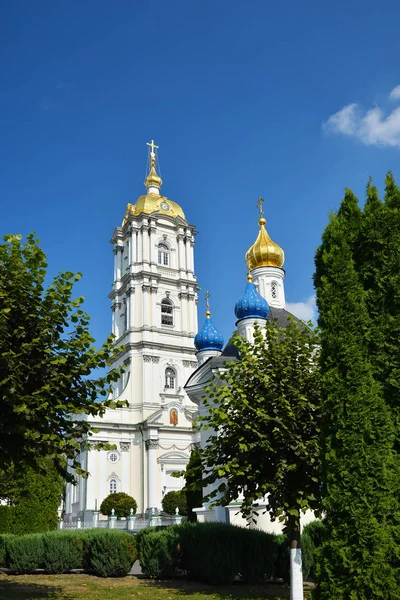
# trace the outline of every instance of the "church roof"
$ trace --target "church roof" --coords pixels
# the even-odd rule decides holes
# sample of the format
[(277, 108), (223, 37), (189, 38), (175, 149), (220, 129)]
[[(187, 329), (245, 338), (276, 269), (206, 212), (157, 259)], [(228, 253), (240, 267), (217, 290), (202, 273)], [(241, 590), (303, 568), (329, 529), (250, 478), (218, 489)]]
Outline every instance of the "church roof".
[[(189, 389), (197, 371), (207, 365), (210, 370), (218, 369), (223, 367), (225, 363), (239, 360), (239, 354), (235, 345), (229, 339), (221, 355), (217, 356), (211, 357), (193, 372), (184, 387)], [(294, 315), (285, 309), (282, 309), (270, 306), (270, 309), (266, 320), (271, 321), (275, 319), (281, 327), (287, 327), (289, 317), (293, 317), (300, 327), (306, 327), (303, 322)]]

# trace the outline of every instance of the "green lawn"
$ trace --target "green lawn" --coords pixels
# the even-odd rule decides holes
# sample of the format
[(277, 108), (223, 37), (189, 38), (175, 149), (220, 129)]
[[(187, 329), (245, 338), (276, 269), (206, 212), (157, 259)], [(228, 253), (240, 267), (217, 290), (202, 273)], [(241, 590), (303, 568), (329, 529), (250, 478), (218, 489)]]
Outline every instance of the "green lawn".
[(10, 576), (0, 573), (0, 600), (84, 600), (125, 600), (129, 599), (144, 600), (232, 600), (287, 600), (289, 596), (289, 590), (287, 586), (276, 584), (249, 586), (239, 584), (228, 586), (215, 587), (181, 581), (151, 582), (129, 576), (124, 578), (114, 579), (104, 579), (87, 575), (76, 574), (66, 575), (30, 575)]

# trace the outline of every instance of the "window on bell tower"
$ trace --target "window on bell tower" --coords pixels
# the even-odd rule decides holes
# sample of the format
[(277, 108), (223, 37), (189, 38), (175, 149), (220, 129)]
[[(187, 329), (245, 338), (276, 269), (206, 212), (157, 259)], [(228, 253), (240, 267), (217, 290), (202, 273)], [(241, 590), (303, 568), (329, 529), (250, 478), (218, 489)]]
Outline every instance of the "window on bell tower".
[(174, 390), (175, 390), (176, 376), (176, 374), (173, 368), (169, 367), (167, 367), (165, 371), (165, 389)]
[(159, 243), (158, 246), (158, 264), (165, 266), (169, 266), (170, 264), (170, 251), (168, 246), (164, 243)]
[(274, 299), (276, 299), (278, 295), (278, 287), (276, 282), (272, 282), (271, 285), (271, 297)]
[(161, 324), (164, 325), (172, 326), (173, 324), (173, 305), (171, 300), (167, 299), (163, 299), (161, 303)]

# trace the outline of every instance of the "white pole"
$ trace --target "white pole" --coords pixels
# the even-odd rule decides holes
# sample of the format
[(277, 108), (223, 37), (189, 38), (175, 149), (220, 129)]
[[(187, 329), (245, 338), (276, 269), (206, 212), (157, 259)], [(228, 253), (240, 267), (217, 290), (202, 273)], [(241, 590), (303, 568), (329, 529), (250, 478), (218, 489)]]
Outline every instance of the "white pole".
[(301, 548), (290, 548), (290, 600), (304, 600), (303, 589), (302, 562), (302, 555)]

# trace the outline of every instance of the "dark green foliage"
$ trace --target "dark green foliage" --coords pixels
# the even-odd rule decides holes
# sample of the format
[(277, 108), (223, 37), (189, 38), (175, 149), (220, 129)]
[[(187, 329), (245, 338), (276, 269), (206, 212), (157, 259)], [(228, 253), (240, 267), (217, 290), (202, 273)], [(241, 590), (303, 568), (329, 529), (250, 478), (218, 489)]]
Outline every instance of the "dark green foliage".
[(43, 459), (38, 462), (41, 471), (36, 471), (32, 468), (27, 469), (24, 476), (17, 478), (12, 498), (13, 504), (12, 518), (9, 524), (10, 533), (17, 534), (38, 533), (57, 529), (58, 515), (57, 510), (61, 500), (64, 484), (51, 459)]
[(89, 546), (89, 559), (91, 571), (97, 576), (106, 577), (120, 577), (128, 574), (136, 557), (134, 536), (115, 531), (104, 531), (102, 535), (94, 535), (91, 540)]
[(200, 450), (196, 449), (192, 450), (188, 464), (184, 473), (185, 481), (185, 485), (184, 489), (186, 497), (188, 520), (194, 523), (197, 519), (196, 513), (192, 512), (194, 508), (198, 508), (202, 506), (203, 500), (202, 471), (202, 466)]
[(11, 536), (7, 534), (0, 534), (0, 568), (6, 568), (7, 564), (6, 544), (6, 540)]
[(140, 565), (143, 573), (146, 577), (156, 579), (173, 577), (180, 563), (180, 538), (178, 528), (174, 525), (163, 530), (153, 531), (150, 529), (144, 530), (138, 541), (138, 552)]
[(45, 534), (37, 534), (17, 536), (0, 536), (0, 566), (4, 566), (18, 573), (29, 573), (41, 568), (50, 573), (64, 573), (74, 569), (82, 569), (100, 576), (107, 577), (126, 576), (137, 557), (135, 536), (119, 531), (97, 530), (87, 530), (75, 531), (58, 531)]
[[(107, 408), (117, 406), (111, 399), (99, 401), (99, 397), (107, 396), (112, 382), (118, 379), (122, 370), (112, 370), (103, 377), (94, 380), (89, 376), (98, 368), (105, 368), (117, 356), (111, 336), (99, 351), (93, 346), (94, 340), (88, 331), (89, 317), (82, 309), (83, 297), (72, 300), (73, 285), (81, 277), (70, 272), (60, 273), (46, 289), (45, 284), (47, 268), (46, 257), (32, 234), (22, 244), (20, 235), (7, 235), (0, 247), (0, 469), (7, 469), (12, 465), (23, 474), (27, 465), (35, 466), (41, 458), (51, 456), (58, 471), (69, 480), (74, 479), (71, 470), (66, 470), (66, 458), (77, 473), (82, 473), (79, 460), (82, 446), (89, 448), (90, 420), (78, 417), (78, 415), (102, 416)], [(118, 406), (127, 404), (121, 401)]]
[(108, 516), (112, 514), (112, 509), (114, 509), (116, 517), (128, 517), (132, 508), (135, 515), (137, 508), (137, 503), (135, 499), (129, 495), (123, 492), (119, 492), (111, 494), (105, 498), (101, 504), (100, 509), (101, 513)]
[[(369, 185), (369, 199), (363, 214), (354, 195), (348, 189), (337, 215), (332, 216), (316, 255), (316, 272), (315, 279), (321, 336), (321, 366), (324, 404), (323, 445), (323, 489), (327, 539), (319, 553), (317, 569), (318, 588), (315, 596), (324, 600), (347, 600), (392, 599), (399, 598), (400, 576), (397, 531), (398, 526), (400, 473), (394, 449), (398, 432), (384, 381), (377, 373), (377, 347), (385, 347), (385, 332), (379, 325), (375, 326), (366, 284), (373, 285), (379, 275), (371, 269), (362, 274), (363, 252), (360, 242), (361, 238), (366, 239), (366, 224), (372, 215), (382, 212), (375, 191)], [(372, 245), (375, 249), (379, 247), (378, 231), (371, 231), (376, 238)]]
[(194, 580), (216, 585), (231, 582), (238, 574), (245, 582), (255, 582), (275, 576), (278, 553), (277, 536), (259, 531), (247, 529), (219, 523), (186, 523), (156, 531), (151, 528), (142, 531), (136, 536), (137, 540), (139, 559), (143, 573), (148, 577), (154, 578), (173, 577), (177, 570), (184, 570)]
[(171, 515), (175, 515), (175, 509), (179, 507), (179, 514), (182, 516), (187, 516), (188, 511), (187, 506), (186, 492), (183, 490), (179, 491), (171, 491), (166, 494), (162, 500), (162, 507), (164, 512)]
[(13, 507), (5, 505), (0, 505), (0, 534), (4, 534), (11, 533), (11, 526), (13, 515)]
[(327, 539), (326, 527), (323, 521), (316, 520), (306, 525), (302, 533), (301, 539), (302, 547), (302, 560), (303, 576), (306, 581), (308, 578), (314, 579), (316, 575), (316, 567), (318, 552), (319, 550)]
[(5, 538), (6, 552), (7, 567), (13, 571), (19, 573), (29, 573), (34, 571), (43, 567), (44, 551), (43, 536), (39, 534), (33, 534), (22, 536), (8, 536)]
[(64, 573), (74, 569), (82, 569), (84, 564), (84, 546), (83, 539), (73, 532), (68, 532), (59, 531), (47, 534), (43, 536), (44, 551), (43, 564), (47, 573)]
[(277, 556), (275, 564), (275, 579), (282, 579), (285, 583), (289, 583), (290, 579), (290, 550), (289, 541), (287, 535), (283, 534), (278, 534), (275, 539), (278, 546), (277, 551)]

